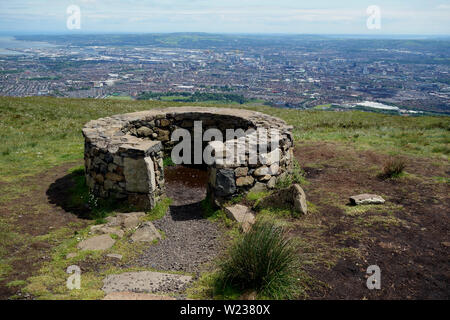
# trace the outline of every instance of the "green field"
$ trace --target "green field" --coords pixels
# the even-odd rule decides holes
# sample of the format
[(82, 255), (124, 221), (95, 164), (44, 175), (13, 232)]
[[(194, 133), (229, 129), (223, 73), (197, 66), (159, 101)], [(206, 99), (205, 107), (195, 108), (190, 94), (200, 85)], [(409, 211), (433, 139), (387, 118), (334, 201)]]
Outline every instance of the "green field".
[[(83, 158), (83, 146), (82, 126), (90, 120), (115, 114), (137, 111), (160, 107), (180, 106), (184, 103), (156, 101), (127, 101), (111, 99), (102, 100), (82, 99), (67, 99), (40, 97), (24, 98), (11, 98), (1, 97), (0, 102), (0, 135), (2, 143), (0, 147), (0, 162), (1, 170), (0, 181), (17, 181), (24, 177), (65, 162)], [(294, 127), (294, 137), (296, 141), (324, 140), (348, 142), (356, 148), (373, 149), (392, 154), (406, 154), (447, 159), (450, 152), (450, 117), (404, 117), (354, 111), (345, 112), (303, 111), (244, 105), (239, 107), (260, 111), (282, 118)], [(226, 105), (202, 103), (189, 103), (193, 105), (224, 107), (236, 107), (236, 105)]]

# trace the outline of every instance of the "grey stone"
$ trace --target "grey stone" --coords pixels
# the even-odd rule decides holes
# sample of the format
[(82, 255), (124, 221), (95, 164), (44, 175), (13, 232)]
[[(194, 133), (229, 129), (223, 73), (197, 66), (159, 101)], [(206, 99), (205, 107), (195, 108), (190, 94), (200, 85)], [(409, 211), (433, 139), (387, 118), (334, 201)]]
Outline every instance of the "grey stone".
[(298, 184), (294, 184), (291, 188), (292, 192), (292, 195), (294, 203), (294, 207), (296, 211), (302, 214), (307, 214), (307, 205), (306, 196), (304, 191)]
[(108, 172), (105, 177), (110, 180), (116, 182), (122, 181), (125, 178), (122, 176), (112, 172)]
[(258, 181), (265, 182), (270, 180), (272, 176), (270, 175), (266, 175), (264, 176), (260, 176), (258, 179)]
[(139, 227), (131, 237), (131, 240), (135, 242), (153, 242), (154, 240), (161, 239), (161, 235), (151, 222), (145, 222)]
[(253, 185), (254, 181), (254, 178), (250, 176), (245, 176), (247, 177), (241, 177), (237, 178), (236, 182), (236, 186), (240, 187), (244, 186), (248, 186)]
[(106, 250), (110, 248), (114, 245), (115, 241), (115, 240), (111, 238), (109, 234), (103, 234), (105, 235), (101, 235), (86, 239), (79, 243), (77, 247), (81, 250), (83, 251), (88, 250), (96, 250), (101, 251)]
[(141, 272), (130, 272), (112, 275), (107, 276), (103, 281), (103, 285), (102, 290), (108, 294), (115, 292), (122, 292), (131, 291), (139, 293), (152, 293), (163, 292), (167, 290), (166, 288), (168, 283), (172, 283), (176, 286), (171, 285), (170, 287), (178, 287), (180, 292), (188, 283), (192, 281), (192, 277), (190, 276), (163, 273), (147, 271), (143, 271)]
[(124, 173), (126, 181), (126, 190), (130, 192), (146, 193), (150, 193), (156, 189), (156, 185), (153, 160), (149, 157), (136, 159), (128, 158), (124, 158)]
[(234, 170), (230, 169), (221, 169), (219, 170), (218, 170), (216, 175), (215, 190), (216, 195), (220, 197), (228, 196), (234, 194), (236, 191), (236, 184), (235, 179)]
[(114, 156), (113, 159), (113, 163), (119, 166), (123, 166), (123, 158), (119, 156)]
[(123, 256), (119, 254), (111, 253), (113, 254), (108, 254), (106, 255), (107, 257), (119, 260), (122, 260)]
[(106, 224), (102, 224), (104, 225), (95, 225), (90, 228), (91, 233), (98, 234), (114, 234), (121, 238), (124, 236), (124, 231), (120, 230), (120, 229), (109, 226)]
[(284, 189), (278, 190), (269, 195), (258, 202), (256, 208), (259, 209), (267, 207), (283, 208), (287, 208), (295, 211), (302, 214), (307, 214), (307, 204), (305, 192), (303, 190), (298, 184), (296, 184)]
[(248, 207), (242, 205), (236, 204), (236, 205), (224, 208), (226, 213), (229, 218), (240, 223), (242, 228), (244, 232), (248, 232), (255, 221), (255, 217), (254, 215)]
[(124, 220), (123, 221), (123, 227), (127, 229), (129, 229), (136, 228), (139, 224), (140, 220), (138, 215), (126, 215)]
[(240, 167), (235, 169), (235, 176), (238, 177), (243, 177), (247, 176), (248, 172), (248, 167)]
[(273, 163), (270, 167), (269, 174), (274, 175), (278, 175), (279, 173), (280, 167), (278, 163)]
[(383, 204), (386, 202), (385, 201), (381, 196), (373, 194), (361, 194), (359, 195), (351, 196), (349, 200), (351, 204), (356, 205), (375, 204)]
[(271, 189), (275, 188), (276, 184), (276, 179), (277, 181), (276, 177), (270, 177), (272, 178), (268, 181), (267, 186), (270, 190)]
[(248, 191), (250, 192), (254, 192), (256, 193), (263, 192), (267, 191), (267, 187), (266, 184), (260, 182), (256, 182), (254, 186)]
[(153, 133), (153, 131), (149, 128), (144, 126), (137, 129), (137, 133), (139, 136), (143, 136), (148, 137), (152, 135)]
[(263, 166), (258, 168), (254, 171), (254, 175), (258, 177), (260, 176), (264, 176), (270, 174), (270, 170), (267, 166)]

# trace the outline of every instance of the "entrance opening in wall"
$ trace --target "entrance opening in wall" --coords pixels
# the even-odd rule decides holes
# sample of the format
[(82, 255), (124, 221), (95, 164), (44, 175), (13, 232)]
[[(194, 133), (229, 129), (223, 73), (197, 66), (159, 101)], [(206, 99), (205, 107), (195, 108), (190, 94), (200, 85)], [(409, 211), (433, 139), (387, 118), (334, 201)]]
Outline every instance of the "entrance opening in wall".
[(171, 165), (164, 167), (165, 184), (166, 192), (166, 196), (172, 199), (172, 206), (180, 206), (189, 205), (200, 202), (205, 199), (207, 192), (207, 183), (208, 179), (206, 166)]

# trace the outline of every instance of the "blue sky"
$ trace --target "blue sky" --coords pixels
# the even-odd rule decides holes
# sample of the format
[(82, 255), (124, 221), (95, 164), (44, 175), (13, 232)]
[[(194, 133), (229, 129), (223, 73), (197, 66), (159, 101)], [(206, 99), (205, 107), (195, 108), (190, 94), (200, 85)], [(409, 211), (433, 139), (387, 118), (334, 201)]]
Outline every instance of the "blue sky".
[[(270, 1), (266, 0), (12, 0), (0, 0), (0, 33), (75, 33), (156, 32), (265, 33), (324, 34), (367, 34), (371, 35), (386, 34), (450, 34), (450, 0), (317, 0), (313, 1), (289, 0)], [(71, 5), (78, 5), (81, 10), (81, 30), (67, 30), (66, 23), (68, 16), (65, 10)], [(366, 25), (367, 17), (366, 8), (371, 5), (377, 5), (381, 10), (381, 30), (369, 30)]]

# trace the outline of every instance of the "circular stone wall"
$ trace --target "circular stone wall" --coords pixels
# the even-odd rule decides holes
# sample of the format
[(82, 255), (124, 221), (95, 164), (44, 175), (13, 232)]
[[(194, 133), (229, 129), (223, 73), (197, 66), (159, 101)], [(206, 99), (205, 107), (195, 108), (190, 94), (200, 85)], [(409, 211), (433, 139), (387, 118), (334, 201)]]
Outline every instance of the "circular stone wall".
[[(86, 181), (91, 192), (97, 197), (122, 199), (139, 208), (151, 209), (164, 194), (164, 178), (163, 157), (171, 155), (172, 150), (179, 142), (170, 140), (175, 129), (186, 129), (194, 136), (194, 122), (201, 121), (203, 132), (209, 129), (219, 129), (225, 139), (227, 129), (241, 129), (246, 133), (237, 139), (229, 139), (223, 144), (216, 141), (203, 143), (201, 147), (210, 146), (214, 160), (208, 166), (208, 193), (211, 198), (220, 201), (248, 191), (262, 191), (273, 188), (278, 180), (288, 173), (292, 167), (293, 150), (292, 127), (287, 125), (283, 120), (257, 112), (240, 109), (189, 107), (175, 107), (118, 115), (91, 121), (84, 126), (83, 133), (85, 140), (85, 159)], [(243, 145), (247, 146), (245, 154), (239, 153), (239, 161), (231, 161), (227, 158), (223, 159), (219, 155), (225, 157), (230, 148), (238, 148)], [(265, 129), (269, 134), (267, 140), (257, 139), (254, 133)], [(274, 148), (271, 143), (275, 138), (278, 147)], [(256, 161), (253, 153), (248, 150), (254, 150), (257, 154)]]

